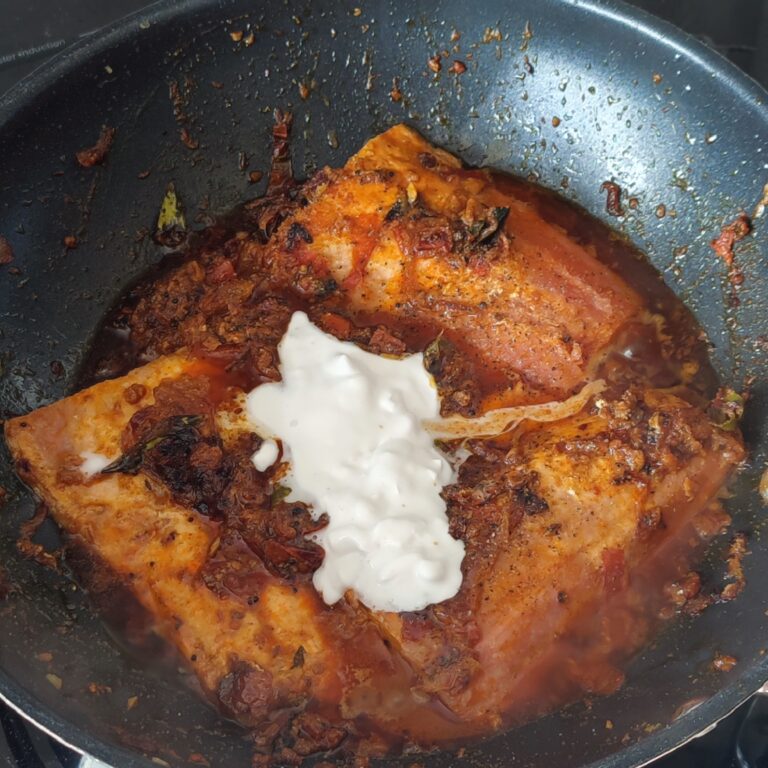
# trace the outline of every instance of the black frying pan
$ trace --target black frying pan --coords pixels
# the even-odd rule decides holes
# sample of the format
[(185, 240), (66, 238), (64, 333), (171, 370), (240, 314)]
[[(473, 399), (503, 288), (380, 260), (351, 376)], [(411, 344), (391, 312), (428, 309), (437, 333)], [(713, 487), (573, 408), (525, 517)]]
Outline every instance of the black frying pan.
[[(730, 505), (737, 529), (750, 531), (751, 554), (745, 561), (748, 586), (739, 599), (673, 625), (632, 664), (627, 683), (615, 696), (580, 704), (470, 748), (462, 760), (442, 753), (418, 760), (430, 766), (638, 765), (676, 746), (720, 718), (768, 679), (768, 601), (761, 582), (768, 563), (757, 484), (768, 444), (765, 334), (768, 330), (768, 226), (761, 219), (737, 255), (747, 278), (734, 308), (723, 265), (709, 248), (709, 240), (740, 210), (752, 211), (768, 178), (768, 115), (765, 92), (722, 59), (672, 27), (614, 1), (518, 0), (513, 3), (443, 1), (438, 12), (430, 4), (361, 0), (359, 16), (352, 3), (258, 3), (251, 0), (192, 0), (153, 7), (68, 50), (0, 100), (0, 231), (12, 244), (16, 261), (0, 270), (0, 414), (23, 413), (67, 394), (99, 319), (125, 284), (161, 257), (155, 245), (135, 233), (153, 225), (167, 182), (174, 180), (191, 220), (199, 221), (261, 191), (238, 166), (239, 151), (251, 156), (251, 169), (267, 170), (272, 107), (290, 108), (297, 115), (293, 153), (296, 170), (306, 173), (323, 164), (340, 164), (372, 134), (404, 119), (472, 164), (488, 164), (537, 179), (607, 219), (600, 183), (612, 178), (640, 202), (623, 220), (609, 220), (647, 252), (670, 286), (693, 308), (713, 343), (713, 361), (724, 378), (739, 387), (747, 376), (757, 376), (744, 426), (752, 457)], [(16, 582), (17, 593), (0, 604), (0, 692), (13, 706), (71, 744), (119, 766), (184, 765), (197, 752), (216, 766), (247, 765), (249, 750), (239, 729), (224, 722), (177, 678), (152, 669), (118, 649), (70, 582), (18, 557), (14, 545), (20, 522), (31, 514), (34, 502), (13, 478), (5, 458), (0, 481), (11, 493), (1, 517), (0, 556)], [(167, 92), (170, 78), (192, 83), (187, 111), (200, 148), (192, 151), (181, 143)], [(103, 122), (119, 130), (105, 167), (84, 171), (74, 161), (74, 152), (93, 143)], [(432, 76), (426, 58), (450, 44), (452, 29), (461, 31), (459, 57), (469, 65), (466, 74)], [(716, 673), (709, 664), (718, 650), (739, 659), (731, 673)], [(229, 31), (255, 29), (254, 45), (232, 42)], [(316, 81), (309, 100), (299, 99), (298, 81)], [(396, 76), (404, 98), (397, 104), (388, 95)], [(75, 233), (80, 244), (69, 252), (61, 240)], [(723, 569), (717, 550), (710, 561), (714, 573)], [(89, 682), (109, 687), (111, 692), (88, 692)], [(523, 53), (526, 21), (533, 35)]]

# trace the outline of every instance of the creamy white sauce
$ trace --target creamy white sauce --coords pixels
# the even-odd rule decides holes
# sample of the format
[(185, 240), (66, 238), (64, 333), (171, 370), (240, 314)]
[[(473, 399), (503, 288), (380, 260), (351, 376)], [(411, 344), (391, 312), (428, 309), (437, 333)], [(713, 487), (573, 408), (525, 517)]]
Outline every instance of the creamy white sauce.
[(277, 443), (272, 439), (265, 439), (257, 451), (252, 455), (251, 460), (254, 466), (259, 472), (263, 472), (274, 464), (278, 457), (279, 453), (279, 449)]
[(290, 466), (284, 483), (292, 489), (289, 500), (300, 500), (312, 505), (314, 517), (327, 512), (331, 523), (312, 537), (326, 550), (324, 562), (314, 575), (314, 585), (328, 605), (336, 602), (351, 588), (365, 605), (374, 610), (414, 611), (450, 598), (459, 592), (464, 545), (450, 536), (441, 489), (455, 479), (452, 469), (421, 422), (439, 416), (439, 396), (419, 354), (399, 359), (384, 358), (364, 351), (350, 342), (342, 342), (314, 327), (303, 312), (296, 312), (279, 346), (281, 382), (261, 385), (247, 395), (247, 413), (256, 432), (280, 438)]
[(80, 466), (80, 472), (84, 475), (87, 480), (100, 472), (110, 464), (113, 460), (101, 454), (88, 451), (81, 451), (80, 458), (84, 460)]

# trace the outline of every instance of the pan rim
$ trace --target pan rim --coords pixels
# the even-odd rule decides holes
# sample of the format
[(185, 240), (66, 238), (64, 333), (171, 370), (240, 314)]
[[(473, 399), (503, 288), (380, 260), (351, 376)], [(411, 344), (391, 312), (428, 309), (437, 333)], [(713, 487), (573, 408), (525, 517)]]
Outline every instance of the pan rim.
[[(690, 34), (670, 23), (622, 0), (552, 0), (586, 12), (596, 14), (633, 29), (641, 35), (661, 40), (723, 81), (745, 101), (753, 100), (760, 105), (768, 103), (768, 91), (754, 79), (717, 51)], [(216, 0), (156, 0), (146, 8), (127, 15), (69, 45), (38, 66), (4, 94), (0, 94), (0, 128), (4, 127), (26, 103), (76, 63), (108, 49), (115, 38), (120, 38), (134, 23), (139, 30), (142, 24), (151, 24), (193, 9), (209, 5)], [(229, 4), (232, 0), (217, 0), (221, 6)]]
[[(75, 42), (38, 67), (0, 97), (0, 131), (65, 74), (83, 62), (102, 53), (130, 34), (139, 34), (149, 25), (164, 22), (178, 15), (215, 5), (224, 11), (234, 0), (158, 0), (145, 8), (128, 15)], [(736, 95), (741, 103), (753, 110), (768, 104), (768, 91), (721, 54), (672, 24), (621, 0), (551, 0), (584, 13), (595, 14), (632, 29), (642, 39), (659, 40), (697, 66), (702, 67)], [(639, 768), (665, 755), (708, 731), (759, 689), (768, 679), (768, 656), (763, 663), (753, 665), (714, 695), (667, 726), (612, 754), (588, 764), (582, 768)], [(52, 712), (6, 672), (0, 669), (0, 699), (33, 724), (71, 748), (122, 768), (147, 768), (154, 764), (145, 755), (101, 740), (79, 725)]]

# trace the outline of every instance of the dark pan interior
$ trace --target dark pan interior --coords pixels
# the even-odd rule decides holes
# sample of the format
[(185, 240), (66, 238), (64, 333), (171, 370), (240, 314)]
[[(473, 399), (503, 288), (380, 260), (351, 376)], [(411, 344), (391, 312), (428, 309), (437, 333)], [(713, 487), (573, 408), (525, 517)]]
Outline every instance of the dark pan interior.
[[(741, 209), (752, 212), (768, 179), (768, 116), (763, 91), (721, 59), (674, 29), (615, 2), (544, 0), (445, 2), (439, 4), (361, 0), (359, 15), (351, 2), (274, 3), (197, 1), (162, 4), (80, 44), (0, 101), (0, 232), (12, 243), (18, 274), (0, 267), (0, 416), (18, 415), (67, 394), (97, 322), (122, 288), (161, 256), (143, 230), (153, 226), (166, 185), (173, 179), (191, 220), (200, 225), (211, 215), (261, 191), (238, 166), (239, 151), (250, 156), (250, 170), (268, 170), (272, 107), (295, 111), (293, 157), (299, 174), (342, 162), (373, 134), (403, 120), (473, 164), (488, 164), (538, 180), (615, 225), (649, 254), (669, 285), (692, 307), (713, 342), (713, 359), (723, 377), (738, 387), (755, 375), (745, 428), (752, 455), (729, 506), (737, 530), (749, 530), (751, 555), (745, 559), (748, 587), (739, 599), (669, 627), (631, 666), (627, 684), (614, 696), (583, 703), (470, 748), (462, 760), (441, 753), (417, 760), (429, 766), (637, 765), (685, 740), (727, 712), (768, 678), (768, 601), (759, 576), (768, 566), (762, 510), (756, 488), (765, 461), (767, 440), (768, 227), (764, 218), (737, 251), (746, 279), (735, 308), (723, 266), (708, 243)], [(154, 673), (116, 648), (76, 587), (17, 555), (14, 544), (20, 522), (31, 514), (34, 502), (13, 477), (5, 457), (0, 468), (0, 484), (10, 491), (0, 519), (0, 555), (19, 591), (0, 605), (0, 692), (26, 713), (74, 745), (118, 766), (183, 765), (197, 752), (216, 766), (248, 765), (248, 747), (238, 729), (223, 722), (177, 679)], [(103, 123), (117, 127), (117, 139), (104, 167), (86, 170), (75, 164), (74, 152), (94, 142)], [(170, 79), (189, 83), (188, 128), (201, 145), (194, 151), (182, 144), (167, 90)], [(606, 216), (600, 184), (611, 178), (640, 201), (621, 221)], [(468, 69), (464, 75), (428, 72), (427, 57), (456, 45)], [(716, 673), (709, 665), (716, 650), (738, 657), (731, 673)], [(233, 42), (229, 32), (254, 29), (254, 45)], [(395, 76), (404, 98), (397, 104), (389, 96)], [(75, 232), (80, 244), (68, 252), (61, 240)], [(313, 85), (308, 100), (299, 98), (299, 81)], [(89, 693), (89, 682), (111, 687), (111, 692)], [(720, 574), (722, 542), (711, 565)]]

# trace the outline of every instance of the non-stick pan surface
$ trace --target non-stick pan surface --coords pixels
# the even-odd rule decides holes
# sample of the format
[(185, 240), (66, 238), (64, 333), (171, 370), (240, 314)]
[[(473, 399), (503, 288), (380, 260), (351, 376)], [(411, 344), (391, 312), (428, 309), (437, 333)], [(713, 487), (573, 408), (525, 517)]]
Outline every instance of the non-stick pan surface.
[[(724, 267), (709, 247), (710, 238), (742, 209), (752, 213), (768, 180), (768, 119), (764, 91), (719, 57), (672, 27), (616, 2), (539, 0), (414, 3), (384, 1), (288, 3), (192, 1), (160, 4), (76, 45), (0, 100), (0, 232), (13, 246), (15, 261), (0, 269), (0, 416), (20, 414), (67, 394), (97, 322), (125, 284), (161, 257), (145, 230), (151, 229), (167, 184), (173, 180), (192, 221), (202, 225), (207, 217), (261, 191), (240, 167), (239, 152), (250, 157), (250, 170), (267, 170), (272, 107), (295, 111), (293, 153), (296, 169), (303, 175), (324, 164), (338, 165), (373, 134), (403, 120), (473, 164), (488, 164), (537, 179), (607, 220), (600, 182), (614, 179), (639, 205), (611, 222), (645, 250), (671, 287), (693, 308), (713, 343), (713, 360), (724, 378), (738, 386), (755, 375), (745, 426), (752, 457), (730, 504), (736, 529), (749, 531), (751, 552), (745, 563), (748, 586), (740, 598), (670, 627), (633, 664), (619, 694), (577, 705), (469, 748), (464, 759), (440, 754), (418, 759), (429, 766), (637, 765), (677, 745), (721, 717), (768, 678), (768, 599), (760, 579), (768, 564), (757, 484), (768, 442), (766, 370), (768, 318), (767, 226), (761, 218), (737, 254), (746, 279), (734, 303)], [(214, 766), (248, 765), (248, 747), (239, 729), (223, 722), (176, 677), (118, 650), (69, 581), (20, 558), (13, 547), (20, 523), (32, 513), (33, 501), (14, 479), (5, 456), (0, 482), (10, 493), (0, 519), (0, 556), (17, 589), (0, 606), (0, 692), (14, 705), (68, 742), (117, 766), (185, 765), (200, 754)], [(74, 152), (95, 142), (102, 123), (117, 127), (117, 138), (104, 167), (85, 170), (76, 165)], [(174, 79), (185, 95), (186, 125), (200, 148), (185, 147), (168, 93)], [(429, 72), (426, 59), (444, 49), (469, 66), (463, 75)], [(733, 672), (715, 672), (710, 662), (718, 650), (739, 659)], [(721, 551), (712, 552), (712, 575), (722, 574)], [(395, 77), (404, 97), (398, 103), (389, 96)], [(78, 237), (74, 251), (62, 245), (66, 235)], [(309, 99), (300, 99), (298, 83), (310, 86)], [(245, 40), (234, 41), (229, 32), (241, 30)]]

